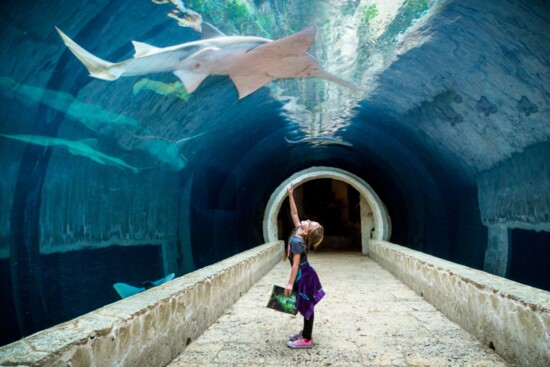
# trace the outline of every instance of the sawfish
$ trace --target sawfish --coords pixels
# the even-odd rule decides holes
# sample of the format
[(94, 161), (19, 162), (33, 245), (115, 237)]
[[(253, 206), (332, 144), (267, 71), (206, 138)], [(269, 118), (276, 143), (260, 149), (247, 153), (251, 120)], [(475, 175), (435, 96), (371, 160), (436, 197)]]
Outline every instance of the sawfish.
[[(108, 155), (96, 150), (90, 146), (86, 140), (74, 141), (53, 137), (33, 135), (12, 135), (0, 134), (2, 136), (12, 139), (48, 147), (49, 146), (65, 146), (71, 154), (83, 156), (88, 158), (98, 163), (106, 165), (110, 165), (121, 169), (126, 168), (131, 170), (135, 173), (139, 173), (138, 169), (127, 164), (123, 160)], [(88, 139), (91, 141), (95, 139)]]
[(202, 39), (169, 47), (159, 48), (142, 42), (132, 41), (135, 51), (133, 58), (115, 63), (109, 62), (95, 56), (81, 47), (58, 28), (56, 29), (67, 47), (84, 65), (92, 77), (110, 81), (123, 77), (144, 75), (152, 73), (173, 72), (182, 82), (189, 93), (193, 92), (208, 75), (228, 75), (237, 89), (240, 100), (276, 79), (315, 77), (328, 80), (358, 92), (357, 86), (325, 71), (313, 57), (307, 53), (315, 37), (316, 29), (314, 25), (286, 37), (276, 40), (252, 36), (227, 36), (212, 25), (202, 22)]
[[(135, 119), (111, 112), (99, 106), (83, 102), (69, 93), (19, 83), (8, 77), (0, 76), (0, 94), (5, 94), (10, 97), (14, 95), (25, 101), (33, 101), (41, 103), (52, 109), (65, 113), (96, 133), (103, 135), (111, 134), (110, 125), (120, 125), (126, 132), (139, 141), (131, 140), (130, 145), (118, 143), (124, 150), (130, 150), (137, 149), (145, 152), (154, 159), (159, 161), (167, 170), (178, 171), (185, 167), (186, 160), (181, 151), (185, 142), (205, 134), (201, 133), (174, 141), (158, 136), (154, 136)], [(178, 94), (183, 92), (188, 96), (180, 82), (176, 81), (174, 86), (164, 87), (163, 95), (171, 93), (179, 88)], [(164, 83), (156, 82), (152, 88), (162, 88)], [(42, 141), (36, 135), (32, 142)], [(143, 82), (154, 82), (144, 78)], [(65, 145), (69, 146), (70, 141), (67, 140)]]
[(65, 113), (74, 118), (93, 131), (98, 131), (107, 124), (127, 125), (137, 127), (141, 125), (137, 120), (114, 113), (95, 105), (82, 102), (71, 94), (64, 92), (51, 89), (47, 89), (30, 85), (19, 83), (9, 77), (0, 76), (0, 93), (7, 93), (11, 91), (18, 95), (24, 100), (30, 100), (44, 104), (53, 109)]

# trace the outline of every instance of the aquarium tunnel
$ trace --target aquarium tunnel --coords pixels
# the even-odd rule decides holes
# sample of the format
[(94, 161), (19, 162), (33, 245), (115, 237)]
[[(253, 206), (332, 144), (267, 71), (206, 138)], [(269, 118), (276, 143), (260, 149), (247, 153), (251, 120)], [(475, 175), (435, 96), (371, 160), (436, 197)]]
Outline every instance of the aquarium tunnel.
[(0, 168), (0, 341), (2, 345), (119, 300), (115, 282), (140, 287), (173, 274), (178, 277), (274, 239), (285, 239), (292, 228), (285, 189), (293, 182), (301, 215), (325, 224), (325, 240), (318, 251), (362, 251), (362, 238), (381, 239), (541, 289), (550, 290), (550, 4), (543, 0), (318, 0), (170, 0), (20, 1), (4, 0), (0, 17)]

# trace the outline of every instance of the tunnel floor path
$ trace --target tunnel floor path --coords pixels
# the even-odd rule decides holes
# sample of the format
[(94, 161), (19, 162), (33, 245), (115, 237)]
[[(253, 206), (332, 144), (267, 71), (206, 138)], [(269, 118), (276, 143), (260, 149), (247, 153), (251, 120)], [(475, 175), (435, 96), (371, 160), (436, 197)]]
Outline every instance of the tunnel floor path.
[(507, 365), (495, 352), (482, 344), (473, 336), (438, 312), (435, 308), (371, 259), (359, 253), (322, 253), (309, 254), (310, 262), (317, 271), (327, 295), (316, 307), (313, 333), (314, 349), (293, 350), (287, 347), (288, 335), (301, 330), (303, 319), (299, 313), (296, 317), (265, 308), (273, 285), (286, 285), (290, 272), (289, 261), (279, 263), (234, 304), (222, 317), (187, 347), (185, 351), (172, 361), (169, 367), (200, 366), (358, 366), (503, 366)]

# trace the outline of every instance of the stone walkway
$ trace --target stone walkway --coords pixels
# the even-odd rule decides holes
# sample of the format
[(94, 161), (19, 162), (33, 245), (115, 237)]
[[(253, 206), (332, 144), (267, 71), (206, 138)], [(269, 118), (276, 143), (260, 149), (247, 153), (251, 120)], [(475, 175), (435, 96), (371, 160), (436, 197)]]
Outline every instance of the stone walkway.
[(308, 350), (292, 350), (286, 346), (288, 335), (301, 330), (303, 319), (299, 314), (295, 317), (265, 308), (273, 284), (286, 285), (290, 272), (289, 262), (282, 262), (264, 277), (199, 338), (191, 343), (169, 366), (173, 367), (202, 366), (368, 366), (501, 366), (507, 365), (495, 352), (481, 344), (470, 334), (444, 316), (422, 298), (369, 258), (357, 253), (318, 253), (310, 255), (310, 263), (316, 268), (327, 295), (316, 307), (313, 337), (315, 348)]

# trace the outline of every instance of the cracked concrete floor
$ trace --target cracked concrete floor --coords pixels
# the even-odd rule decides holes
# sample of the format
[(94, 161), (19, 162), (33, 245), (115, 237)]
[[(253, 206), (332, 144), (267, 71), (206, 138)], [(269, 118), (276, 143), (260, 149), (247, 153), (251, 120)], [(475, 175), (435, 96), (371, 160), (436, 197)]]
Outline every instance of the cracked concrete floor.
[(293, 350), (287, 347), (288, 335), (301, 330), (303, 319), (299, 313), (296, 317), (265, 308), (273, 284), (286, 285), (291, 270), (288, 261), (279, 263), (234, 304), (222, 317), (187, 347), (185, 351), (172, 361), (169, 367), (211, 366), (403, 366), (508, 366), (504, 360), (470, 334), (448, 319), (422, 298), (371, 259), (358, 253), (322, 253), (310, 254), (310, 262), (317, 271), (327, 295), (316, 307), (313, 337), (315, 345), (313, 349)]

